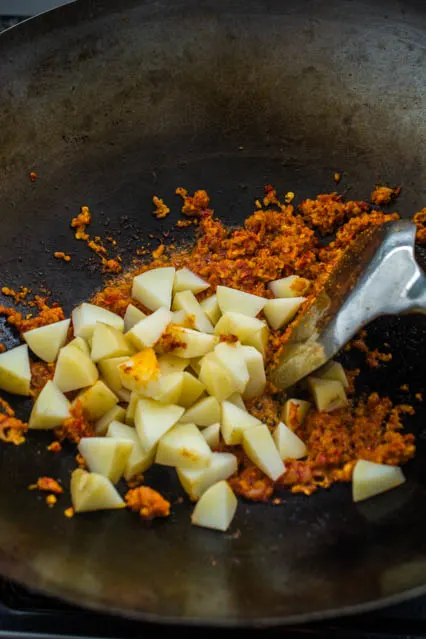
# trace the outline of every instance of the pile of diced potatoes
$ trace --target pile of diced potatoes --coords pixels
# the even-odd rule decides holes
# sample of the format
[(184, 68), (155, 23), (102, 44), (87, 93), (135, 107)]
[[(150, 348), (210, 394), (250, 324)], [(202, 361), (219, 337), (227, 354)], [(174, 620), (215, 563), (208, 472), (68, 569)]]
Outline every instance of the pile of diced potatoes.
[[(79, 391), (76, 398), (88, 419), (95, 423), (96, 436), (81, 439), (78, 447), (90, 471), (75, 470), (71, 480), (71, 495), (75, 512), (123, 508), (125, 504), (115, 486), (123, 476), (127, 480), (145, 471), (154, 463), (175, 468), (183, 488), (196, 504), (192, 517), (192, 524), (225, 531), (235, 515), (237, 501), (227, 480), (237, 471), (237, 457), (230, 452), (214, 452), (221, 440), (228, 445), (241, 445), (252, 462), (275, 482), (285, 471), (284, 458), (302, 459), (307, 453), (305, 444), (287, 424), (293, 403), (297, 406), (299, 421), (303, 420), (311, 406), (309, 401), (289, 398), (283, 406), (280, 423), (273, 431), (246, 410), (245, 401), (261, 396), (266, 384), (264, 359), (270, 327), (277, 331), (292, 320), (305, 300), (293, 291), (306, 292), (309, 282), (293, 275), (270, 283), (275, 299), (268, 299), (223, 286), (199, 303), (195, 295), (209, 289), (209, 284), (187, 268), (164, 267), (146, 271), (133, 279), (132, 298), (151, 311), (147, 315), (130, 303), (123, 318), (103, 308), (84, 302), (72, 312), (73, 336), (69, 339), (71, 319), (31, 330), (24, 334), (25, 343), (0, 355), (0, 387), (12, 393), (29, 395), (31, 378), (28, 348), (43, 361), (56, 363), (54, 378), (45, 385), (34, 404), (29, 420), (30, 429), (54, 429), (70, 417), (71, 404), (64, 393)], [(347, 381), (343, 368), (336, 362), (331, 362), (307, 379), (317, 410), (330, 411), (345, 406)], [(402, 483), (404, 478), (399, 468), (363, 461), (355, 467), (353, 487), (354, 499), (360, 500)], [(162, 346), (165, 333), (175, 348), (169, 352)], [(257, 317), (262, 311), (266, 320)]]

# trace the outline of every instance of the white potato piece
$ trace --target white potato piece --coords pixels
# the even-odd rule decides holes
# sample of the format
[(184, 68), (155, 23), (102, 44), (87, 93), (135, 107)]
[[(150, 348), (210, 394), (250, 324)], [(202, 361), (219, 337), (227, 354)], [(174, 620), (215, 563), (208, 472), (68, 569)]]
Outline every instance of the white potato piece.
[(240, 393), (235, 392), (226, 400), (228, 401), (240, 408), (241, 410), (245, 411), (247, 410), (242, 397)]
[(249, 380), (249, 374), (243, 351), (239, 342), (231, 344), (224, 342), (222, 342), (215, 347), (214, 354), (220, 365), (224, 367), (228, 372), (233, 380), (235, 385), (235, 390), (240, 393), (243, 393)]
[(193, 294), (197, 294), (205, 290), (210, 287), (209, 283), (204, 280), (188, 268), (184, 267), (181, 269), (177, 270), (175, 276), (173, 289), (175, 293), (183, 291), (189, 291), (193, 293)]
[(87, 387), (93, 385), (99, 377), (97, 368), (88, 355), (75, 346), (68, 344), (60, 350), (57, 361), (53, 380), (56, 386), (64, 393)]
[(172, 320), (172, 313), (168, 309), (161, 307), (150, 315), (138, 322), (131, 330), (126, 333), (126, 338), (133, 344), (135, 348), (141, 350), (148, 347), (152, 347), (160, 338)]
[(201, 364), (204, 356), (202, 357), (192, 358), (190, 361), (190, 366), (196, 376), (199, 376), (201, 368)]
[(62, 424), (64, 420), (70, 417), (70, 406), (69, 402), (65, 396), (54, 384), (50, 379), (43, 388), (33, 406), (29, 420), (29, 429), (52, 429)]
[(197, 503), (192, 514), (191, 520), (192, 524), (203, 527), (222, 531), (226, 531), (229, 527), (235, 514), (237, 507), (237, 500), (227, 481), (222, 480), (209, 487), (203, 494)]
[(81, 439), (78, 445), (78, 449), (80, 453), (84, 458), (91, 472), (94, 472), (106, 477), (114, 484), (118, 483), (124, 472), (134, 444), (129, 439), (124, 439), (101, 437), (90, 437)]
[(276, 298), (293, 298), (305, 295), (310, 286), (310, 281), (304, 278), (293, 275), (273, 281), (272, 281), (267, 285)]
[(25, 344), (11, 349), (5, 352), (0, 354), (0, 388), (11, 393), (25, 396), (30, 394), (31, 371), (27, 345)]
[(300, 459), (306, 456), (307, 452), (306, 444), (287, 426), (282, 422), (280, 422), (275, 429), (272, 436), (279, 453), (283, 460), (287, 458), (296, 459)]
[(322, 379), (326, 379), (333, 380), (341, 382), (344, 388), (346, 389), (350, 386), (344, 369), (342, 365), (339, 362), (331, 361), (315, 372), (315, 376)]
[(112, 421), (108, 428), (107, 437), (122, 439), (126, 439), (132, 442), (133, 446), (124, 471), (124, 477), (127, 481), (137, 474), (145, 472), (153, 464), (156, 448), (154, 447), (149, 451), (144, 451), (141, 445), (139, 438), (135, 429), (118, 421)]
[(334, 410), (344, 407), (348, 403), (345, 391), (342, 383), (334, 380), (322, 379), (312, 376), (307, 378), (308, 385), (315, 401), (316, 407), (318, 411), (332, 412)]
[(193, 424), (184, 424), (182, 425), (177, 425), (161, 437), (159, 441), (155, 461), (158, 464), (179, 468), (192, 469), (198, 469), (208, 467), (213, 454), (199, 429)]
[(209, 426), (201, 430), (202, 435), (211, 449), (217, 448), (220, 443), (220, 423), (216, 423)]
[(232, 475), (237, 472), (238, 466), (237, 458), (232, 453), (212, 453), (210, 461), (207, 467), (199, 470), (180, 468), (177, 469), (178, 477), (185, 491), (193, 501), (198, 500), (206, 490), (219, 481), (228, 479)]
[(191, 323), (186, 312), (183, 310), (174, 310), (176, 311), (172, 311), (172, 318), (171, 323), (180, 326), (191, 328)]
[(98, 379), (93, 386), (81, 392), (74, 401), (73, 403), (80, 402), (84, 412), (88, 419), (92, 421), (97, 421), (118, 403), (118, 398), (105, 383)]
[(241, 349), (247, 367), (249, 378), (243, 394), (243, 399), (250, 399), (262, 395), (265, 389), (266, 383), (266, 377), (263, 356), (254, 346), (242, 346)]
[(131, 355), (132, 351), (122, 332), (115, 328), (106, 324), (101, 323), (97, 323), (93, 332), (91, 351), (91, 359), (96, 363), (102, 360)]
[(221, 313), (217, 299), (217, 295), (215, 294), (200, 302), (200, 306), (211, 322), (214, 326), (218, 322), (221, 316)]
[(295, 316), (300, 307), (307, 298), (302, 297), (296, 297), (292, 298), (279, 298), (272, 300), (268, 300), (265, 305), (263, 310), (270, 326), (276, 330), (281, 328), (289, 323)]
[(224, 401), (221, 405), (221, 431), (223, 439), (227, 445), (236, 445), (241, 443), (243, 438), (245, 431), (251, 428), (256, 427), (262, 424), (260, 420), (230, 402)]
[(255, 317), (263, 308), (267, 300), (265, 298), (244, 292), (233, 288), (222, 286), (217, 286), (216, 293), (219, 306), (222, 313), (229, 312), (238, 312), (248, 316)]
[(159, 384), (159, 390), (153, 393), (152, 398), (163, 404), (178, 404), (182, 393), (184, 378), (184, 372), (177, 372), (162, 376), (161, 376), (158, 382)]
[(91, 473), (81, 469), (77, 469), (73, 471), (71, 478), (71, 497), (74, 510), (76, 513), (103, 510), (125, 508), (125, 504), (121, 497), (112, 483), (105, 477), (97, 473)]
[(95, 431), (98, 436), (103, 436), (107, 433), (110, 423), (114, 421), (122, 422), (125, 419), (126, 411), (124, 408), (118, 405), (115, 405), (108, 411), (96, 422), (95, 427)]
[(127, 404), (130, 402), (131, 396), (131, 392), (126, 389), (122, 388), (116, 393), (120, 401)]
[(303, 424), (305, 418), (311, 408), (312, 404), (308, 401), (294, 398), (286, 400), (281, 411), (281, 420), (293, 431)]
[(190, 291), (183, 291), (176, 293), (173, 299), (172, 310), (175, 311), (184, 311), (189, 318), (190, 316), (194, 328), (199, 331), (211, 334), (214, 332), (214, 327), (202, 309), (194, 294)]
[(159, 356), (158, 359), (158, 365), (160, 369), (162, 375), (166, 375), (171, 373), (184, 371), (189, 365), (191, 363), (186, 359), (181, 358), (169, 353)]
[(236, 312), (227, 312), (220, 318), (215, 327), (215, 333), (219, 335), (227, 335), (231, 334), (236, 336), (242, 344), (252, 346), (264, 355), (269, 335), (269, 329), (265, 321)]
[(208, 393), (216, 398), (219, 402), (224, 400), (238, 390), (238, 387), (236, 382), (229, 371), (219, 362), (217, 360), (214, 353), (209, 353), (201, 360), (199, 375), (199, 379), (205, 387)]
[(220, 405), (218, 401), (215, 397), (210, 396), (201, 399), (186, 411), (180, 419), (180, 423), (193, 423), (200, 427), (206, 427), (220, 421)]
[(173, 354), (181, 358), (190, 359), (203, 356), (209, 352), (212, 351), (217, 342), (217, 338), (213, 335), (200, 332), (199, 331), (183, 327), (176, 326), (172, 326), (169, 330), (172, 335), (177, 341), (181, 342), (184, 346), (173, 349)]
[(285, 471), (285, 467), (268, 427), (264, 424), (244, 430), (243, 437), (243, 447), (246, 454), (253, 463), (264, 473), (275, 482)]
[(184, 371), (182, 374), (182, 385), (181, 392), (179, 397), (175, 403), (186, 408), (188, 408), (194, 404), (200, 397), (205, 390), (205, 385), (199, 380), (189, 372)]
[(258, 350), (262, 355), (265, 359), (267, 345), (269, 338), (269, 328), (265, 323), (265, 326), (261, 329), (252, 335), (244, 341), (244, 345), (252, 346)]
[(142, 391), (147, 390), (148, 385), (153, 381), (156, 390), (158, 387), (158, 383), (161, 373), (156, 354), (152, 348), (145, 348), (118, 365), (118, 368), (122, 385), (129, 390), (141, 393)]
[(46, 362), (52, 362), (56, 361), (59, 351), (65, 344), (67, 340), (68, 331), (71, 319), (67, 319), (55, 323), (30, 330), (23, 334), (23, 337), (34, 354), (42, 360)]
[(140, 394), (135, 391), (134, 390), (131, 394), (130, 400), (127, 407), (125, 419), (125, 423), (129, 425), (134, 426), (134, 419), (136, 408), (138, 401), (143, 398)]
[(102, 360), (98, 362), (98, 366), (101, 376), (103, 380), (109, 387), (114, 393), (118, 393), (122, 388), (122, 384), (120, 372), (119, 365), (125, 362), (129, 359), (128, 356), (123, 356), (121, 357), (115, 357)]
[(130, 330), (140, 321), (146, 317), (146, 314), (132, 304), (129, 304), (126, 310), (124, 317), (124, 330), (126, 333)]
[(376, 463), (364, 460), (358, 460), (354, 468), (352, 480), (353, 501), (356, 502), (364, 500), (387, 491), (404, 483), (406, 480), (402, 470), (399, 467)]
[(86, 340), (81, 337), (76, 337), (68, 343), (68, 346), (74, 346), (86, 354), (90, 356), (90, 349), (89, 345)]
[(148, 309), (152, 311), (162, 308), (170, 309), (175, 271), (175, 267), (164, 267), (150, 270), (135, 277), (133, 281), (132, 292), (132, 297)]
[(124, 329), (124, 320), (118, 315), (101, 307), (88, 303), (83, 303), (72, 311), (72, 319), (74, 334), (87, 340), (92, 337), (95, 327), (98, 322), (113, 326), (123, 333)]
[(137, 402), (134, 419), (136, 429), (141, 442), (142, 448), (146, 451), (150, 450), (155, 446), (162, 436), (171, 429), (182, 416), (184, 412), (184, 408), (176, 405), (164, 405), (149, 399), (142, 399)]

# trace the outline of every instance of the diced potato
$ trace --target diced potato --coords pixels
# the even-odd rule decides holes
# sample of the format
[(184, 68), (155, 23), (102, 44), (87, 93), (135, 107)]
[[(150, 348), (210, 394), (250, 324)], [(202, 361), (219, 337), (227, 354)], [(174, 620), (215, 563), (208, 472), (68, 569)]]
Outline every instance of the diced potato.
[(223, 480), (211, 486), (205, 491), (197, 503), (192, 514), (191, 520), (193, 525), (209, 528), (222, 531), (226, 531), (229, 527), (235, 514), (238, 502), (232, 490), (227, 482)]
[(303, 441), (287, 426), (282, 422), (280, 422), (275, 429), (273, 433), (273, 439), (280, 455), (283, 460), (287, 458), (298, 459), (305, 457), (307, 453), (307, 449)]
[(186, 359), (181, 358), (169, 353), (159, 356), (158, 359), (158, 364), (162, 375), (166, 375), (170, 373), (179, 372), (183, 371), (189, 366), (190, 362)]
[(98, 367), (102, 377), (105, 382), (114, 393), (118, 393), (122, 388), (121, 374), (120, 373), (119, 366), (130, 359), (127, 355), (122, 357), (114, 357), (110, 359), (104, 359), (98, 363)]
[(284, 403), (281, 413), (281, 420), (293, 431), (303, 424), (305, 418), (311, 407), (311, 403), (308, 401), (299, 399), (291, 398)]
[(216, 423), (209, 426), (203, 429), (202, 429), (201, 433), (204, 438), (211, 449), (217, 448), (220, 443), (220, 423)]
[(175, 311), (179, 311), (183, 310), (187, 316), (192, 318), (193, 326), (196, 330), (206, 333), (213, 333), (214, 329), (213, 325), (204, 312), (194, 294), (190, 291), (182, 291), (175, 294), (173, 301), (172, 310)]
[(173, 285), (175, 274), (175, 267), (164, 267), (150, 270), (134, 278), (132, 290), (132, 297), (148, 309), (152, 311), (162, 308), (170, 309)]
[(178, 468), (195, 469), (206, 468), (209, 464), (213, 454), (199, 429), (193, 424), (184, 424), (182, 425), (177, 425), (160, 438), (158, 445), (155, 461), (159, 464)]
[(78, 449), (80, 453), (84, 458), (91, 472), (94, 472), (106, 477), (114, 484), (118, 483), (124, 472), (134, 444), (129, 439), (124, 439), (100, 437), (90, 437), (81, 439), (78, 445)]
[(241, 409), (241, 410), (245, 411), (247, 410), (242, 397), (240, 393), (234, 392), (227, 400), (227, 401), (235, 405)]
[(103, 436), (107, 433), (110, 423), (114, 421), (122, 422), (125, 418), (126, 410), (120, 406), (117, 405), (113, 407), (98, 420), (95, 425), (95, 431), (98, 436)]
[(131, 392), (126, 389), (122, 388), (116, 393), (120, 401), (128, 404), (130, 402), (131, 396)]
[(262, 355), (265, 359), (267, 345), (269, 338), (269, 328), (265, 323), (265, 326), (245, 340), (244, 344), (248, 346), (252, 346), (258, 350)]
[(358, 460), (354, 468), (352, 480), (353, 500), (355, 502), (361, 501), (377, 495), (403, 484), (406, 480), (402, 470), (399, 467), (376, 463), (364, 460)]
[(300, 307), (307, 298), (302, 297), (296, 297), (292, 298), (279, 298), (267, 301), (263, 310), (270, 326), (276, 330), (281, 328), (289, 323), (295, 316)]
[(243, 438), (243, 447), (246, 454), (252, 462), (270, 478), (275, 481), (284, 473), (285, 467), (269, 430), (265, 423), (244, 431)]
[(252, 346), (261, 352), (264, 357), (265, 350), (269, 335), (269, 330), (266, 322), (257, 318), (248, 316), (238, 312), (227, 312), (220, 318), (215, 327), (215, 333), (219, 335), (235, 335), (242, 344)]
[(81, 337), (76, 337), (68, 343), (68, 346), (74, 346), (83, 352), (87, 355), (90, 356), (90, 349), (89, 345), (86, 340)]
[(43, 388), (33, 406), (29, 421), (29, 429), (52, 429), (62, 424), (64, 420), (70, 416), (70, 404), (65, 396), (54, 384), (50, 379)]
[(250, 399), (262, 395), (265, 389), (266, 383), (266, 378), (263, 357), (261, 353), (253, 346), (242, 346), (241, 350), (246, 364), (249, 376), (249, 379), (243, 394), (244, 399)]
[(316, 407), (318, 411), (332, 412), (332, 411), (346, 406), (348, 402), (344, 388), (342, 383), (334, 380), (322, 379), (312, 376), (307, 378), (308, 384), (315, 401)]
[(19, 395), (30, 395), (31, 371), (27, 345), (21, 345), (0, 354), (0, 388), (5, 391)]
[(176, 310), (172, 312), (172, 316), (171, 323), (180, 326), (191, 328), (191, 322), (188, 317), (187, 313), (183, 310)]
[(255, 317), (263, 308), (266, 302), (265, 298), (251, 294), (235, 289), (223, 286), (218, 286), (216, 292), (218, 303), (222, 313), (229, 312), (236, 312), (253, 317)]
[(53, 380), (56, 386), (64, 393), (87, 387), (92, 385), (98, 380), (98, 371), (95, 365), (91, 360), (90, 357), (77, 347), (69, 344), (60, 350), (56, 366)]
[(67, 340), (68, 331), (70, 324), (70, 319), (66, 319), (55, 323), (30, 330), (23, 334), (25, 340), (32, 351), (39, 358), (46, 362), (55, 362), (59, 351), (65, 344)]
[(268, 286), (276, 298), (292, 298), (302, 296), (304, 296), (310, 287), (310, 281), (301, 277), (293, 275), (270, 282)]
[(212, 335), (183, 327), (174, 326), (169, 329), (172, 335), (177, 341), (183, 343), (182, 347), (173, 348), (173, 354), (181, 358), (190, 359), (203, 356), (209, 352), (212, 351), (217, 342), (217, 338), (213, 335)]
[(342, 365), (339, 362), (331, 361), (315, 372), (315, 376), (322, 379), (326, 379), (333, 380), (341, 382), (344, 388), (346, 389), (350, 386), (344, 369)]
[(183, 372), (182, 385), (181, 393), (179, 398), (174, 402), (185, 408), (188, 408), (194, 404), (198, 400), (205, 389), (204, 384), (195, 377), (188, 372)]
[(83, 303), (73, 310), (72, 317), (74, 335), (81, 337), (87, 340), (92, 337), (95, 327), (98, 322), (113, 326), (122, 332), (124, 331), (124, 320), (118, 315), (98, 306), (88, 303)]
[(135, 424), (142, 446), (145, 451), (151, 450), (165, 433), (169, 431), (182, 416), (184, 412), (184, 408), (176, 405), (164, 405), (152, 400), (146, 399), (142, 399), (137, 402), (135, 413)]
[(71, 478), (71, 496), (73, 507), (76, 513), (110, 509), (118, 509), (125, 508), (125, 504), (121, 497), (109, 479), (97, 473), (90, 473), (81, 469), (77, 469), (73, 471)]
[(146, 314), (132, 304), (129, 304), (126, 310), (124, 317), (124, 330), (126, 333), (130, 330), (140, 321), (146, 317)]
[(201, 364), (204, 356), (203, 357), (199, 357), (191, 359), (190, 362), (190, 366), (196, 376), (199, 376), (201, 368)]
[(256, 427), (262, 424), (260, 420), (250, 414), (245, 410), (243, 410), (234, 404), (224, 401), (221, 405), (221, 430), (224, 441), (228, 445), (236, 445), (241, 443), (246, 430)]
[(209, 288), (209, 283), (204, 280), (188, 268), (184, 267), (176, 271), (173, 290), (175, 293), (183, 291), (190, 291), (195, 294), (197, 294)]
[(219, 481), (228, 479), (232, 475), (237, 472), (238, 466), (237, 458), (232, 453), (212, 453), (209, 465), (205, 468), (197, 470), (191, 469), (178, 468), (177, 473), (182, 486), (189, 496), (191, 500), (195, 501), (199, 499), (206, 490)]
[(137, 403), (143, 397), (134, 390), (131, 394), (130, 400), (127, 407), (125, 419), (126, 424), (134, 426), (134, 419)]
[(172, 313), (165, 308), (160, 308), (136, 324), (130, 331), (126, 333), (126, 337), (137, 349), (141, 350), (148, 347), (152, 347), (160, 338), (170, 323), (172, 318)]
[(182, 393), (184, 378), (184, 372), (174, 372), (160, 377), (159, 382), (159, 390), (152, 395), (155, 400), (163, 404), (178, 404)]
[(152, 348), (146, 348), (119, 364), (118, 368), (122, 385), (129, 390), (140, 392), (147, 387), (150, 382), (158, 380), (161, 373), (156, 354)]
[(91, 359), (96, 363), (102, 360), (131, 355), (132, 351), (123, 334), (117, 329), (111, 326), (101, 323), (97, 323), (94, 330), (92, 338)]
[(105, 383), (98, 379), (93, 386), (81, 392), (74, 401), (80, 403), (86, 416), (92, 421), (97, 421), (118, 403), (118, 398)]
[(153, 463), (156, 450), (154, 446), (150, 451), (145, 452), (142, 447), (137, 433), (135, 429), (117, 421), (113, 421), (109, 426), (107, 433), (107, 437), (122, 439), (127, 439), (133, 443), (133, 447), (124, 472), (124, 477), (127, 481), (137, 474), (145, 472)]
[(209, 353), (202, 359), (199, 374), (199, 379), (205, 387), (210, 395), (212, 395), (219, 401), (223, 401), (239, 389), (236, 382), (229, 371), (219, 362), (217, 360), (214, 353)]
[(217, 299), (217, 295), (216, 294), (204, 299), (200, 304), (202, 309), (209, 319), (214, 326), (219, 320), (221, 316), (221, 313)]
[(222, 342), (215, 347), (214, 354), (220, 365), (222, 365), (230, 374), (234, 382), (237, 392), (243, 393), (249, 380), (249, 375), (247, 365), (244, 357), (244, 353), (239, 342), (232, 344)]
[(184, 413), (180, 420), (181, 423), (193, 423), (200, 427), (205, 427), (220, 421), (220, 405), (215, 397), (205, 397), (197, 402)]

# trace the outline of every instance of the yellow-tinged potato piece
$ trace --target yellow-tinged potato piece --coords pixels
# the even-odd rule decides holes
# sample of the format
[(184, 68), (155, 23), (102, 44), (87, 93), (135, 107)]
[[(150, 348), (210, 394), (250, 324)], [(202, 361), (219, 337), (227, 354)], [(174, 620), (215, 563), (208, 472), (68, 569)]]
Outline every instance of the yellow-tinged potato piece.
[(213, 454), (199, 429), (193, 424), (185, 424), (181, 425), (177, 425), (163, 435), (159, 441), (155, 460), (158, 464), (180, 468), (200, 469), (208, 466)]
[(137, 402), (134, 419), (135, 419), (135, 425), (142, 447), (145, 451), (149, 451), (155, 446), (162, 436), (166, 434), (178, 421), (182, 416), (184, 412), (184, 408), (176, 405), (164, 405), (149, 399), (142, 399)]
[(190, 373), (186, 371), (182, 373), (182, 387), (180, 397), (174, 402), (185, 408), (188, 408), (194, 404), (200, 397), (204, 391), (205, 387), (203, 383)]
[(304, 420), (312, 405), (309, 401), (294, 398), (290, 398), (285, 402), (281, 411), (281, 420), (293, 431), (303, 424)]
[(265, 359), (267, 345), (269, 338), (269, 328), (265, 323), (265, 326), (245, 340), (244, 344), (248, 346), (252, 346), (258, 350), (262, 355)]
[(152, 348), (146, 348), (119, 364), (118, 368), (122, 385), (129, 390), (139, 392), (146, 388), (150, 382), (158, 380), (161, 373), (156, 354)]
[(242, 410), (245, 411), (247, 410), (244, 402), (242, 397), (240, 393), (234, 392), (227, 400), (227, 401), (235, 405)]
[(221, 365), (227, 370), (234, 382), (236, 391), (242, 393), (244, 392), (249, 380), (249, 374), (243, 351), (239, 342), (229, 344), (225, 342), (222, 342), (215, 347), (214, 352), (215, 357), (219, 363)]
[(131, 392), (126, 389), (122, 388), (116, 393), (120, 401), (128, 404), (130, 402), (131, 396)]
[(236, 336), (243, 345), (254, 346), (264, 357), (269, 335), (269, 329), (266, 322), (257, 318), (248, 316), (238, 312), (227, 312), (220, 318), (215, 327), (215, 333), (221, 335), (227, 335), (231, 334)]
[(236, 312), (253, 317), (255, 317), (263, 308), (266, 302), (266, 298), (261, 297), (228, 287), (222, 286), (217, 286), (216, 293), (219, 306), (222, 313), (229, 312)]
[(205, 427), (220, 421), (220, 404), (216, 398), (211, 396), (203, 398), (197, 402), (184, 413), (180, 420), (181, 423), (193, 423), (200, 427)]
[(27, 345), (21, 345), (0, 354), (0, 388), (5, 391), (19, 395), (29, 395), (31, 378), (30, 364)]
[(326, 379), (333, 380), (341, 382), (344, 388), (346, 389), (350, 386), (344, 369), (342, 365), (339, 362), (331, 361), (315, 372), (315, 376), (322, 379)]
[(124, 329), (124, 320), (118, 315), (101, 307), (88, 303), (83, 303), (72, 311), (72, 318), (74, 334), (87, 340), (92, 337), (95, 327), (98, 322), (113, 326), (122, 332)]
[(228, 401), (224, 401), (221, 405), (221, 430), (223, 439), (227, 445), (236, 445), (241, 443), (245, 431), (251, 428), (261, 425), (261, 421), (244, 410)]
[(109, 387), (114, 393), (118, 393), (123, 388), (119, 366), (121, 364), (129, 360), (129, 356), (123, 356), (121, 357), (114, 357), (109, 359), (105, 359), (98, 362), (98, 367), (102, 378)]
[(70, 404), (65, 396), (54, 384), (50, 379), (42, 389), (33, 406), (29, 420), (29, 429), (52, 429), (62, 424), (64, 420), (70, 416)]
[(263, 356), (254, 346), (242, 346), (241, 349), (247, 367), (249, 378), (243, 394), (243, 399), (250, 399), (262, 395), (265, 389), (266, 383), (266, 377)]
[(134, 419), (137, 403), (143, 397), (134, 390), (131, 394), (130, 400), (127, 407), (125, 419), (125, 423), (129, 425), (134, 426)]
[(183, 327), (176, 326), (172, 326), (169, 330), (173, 338), (178, 342), (182, 343), (182, 346), (173, 349), (173, 354), (181, 358), (190, 359), (203, 356), (209, 352), (212, 351), (217, 342), (216, 336)]
[(136, 349), (141, 350), (148, 347), (152, 347), (160, 338), (170, 323), (172, 318), (172, 313), (167, 309), (161, 307), (153, 313), (140, 321), (129, 331), (126, 333), (126, 337)]
[(353, 501), (356, 502), (364, 500), (387, 491), (400, 485), (406, 481), (405, 477), (402, 471), (399, 467), (376, 463), (364, 460), (358, 460), (354, 468), (352, 479)]
[(102, 510), (125, 508), (125, 504), (121, 497), (109, 479), (97, 473), (91, 473), (81, 469), (77, 469), (73, 471), (71, 478), (71, 498), (75, 513)]
[(108, 426), (107, 437), (122, 439), (128, 439), (133, 445), (124, 473), (124, 477), (127, 481), (137, 474), (145, 472), (153, 463), (155, 455), (156, 449), (154, 446), (149, 452), (144, 451), (141, 445), (139, 438), (135, 429), (118, 421), (114, 421)]
[(188, 317), (187, 313), (183, 310), (174, 310), (176, 311), (172, 311), (172, 316), (171, 323), (180, 326), (188, 327), (189, 329), (191, 326), (191, 321)]
[(201, 433), (204, 438), (211, 449), (217, 448), (220, 443), (220, 423), (216, 423), (209, 426), (203, 429), (202, 429)]
[(272, 281), (267, 285), (276, 298), (293, 298), (305, 295), (310, 286), (310, 281), (304, 278), (293, 275), (273, 281)]
[(246, 454), (252, 462), (270, 478), (275, 481), (284, 473), (285, 467), (271, 434), (268, 428), (264, 423), (244, 431), (243, 436), (243, 447)]
[(174, 279), (174, 284), (173, 289), (174, 293), (185, 291), (189, 291), (195, 294), (199, 293), (210, 287), (209, 283), (204, 280), (188, 268), (184, 267), (176, 271)]
[(81, 392), (74, 401), (80, 403), (87, 418), (92, 421), (97, 421), (118, 403), (118, 398), (105, 383), (98, 379), (93, 386)]
[(143, 273), (135, 277), (133, 281), (132, 292), (132, 297), (151, 311), (155, 311), (161, 307), (170, 309), (173, 285), (175, 274), (175, 267), (164, 267), (150, 270)]
[(132, 304), (129, 304), (126, 310), (124, 317), (124, 330), (126, 333), (130, 330), (140, 321), (146, 317), (146, 314)]
[(90, 356), (90, 349), (89, 345), (86, 340), (81, 337), (76, 337), (68, 343), (68, 346), (74, 346), (83, 352), (87, 355)]
[(192, 514), (191, 521), (193, 525), (209, 528), (222, 531), (226, 531), (229, 527), (235, 514), (238, 502), (234, 494), (227, 481), (222, 480), (209, 487), (203, 494), (197, 503)]
[(95, 431), (98, 436), (103, 436), (107, 433), (110, 423), (114, 421), (122, 422), (125, 419), (126, 411), (123, 407), (117, 405), (113, 407), (98, 420), (95, 425)]
[(313, 376), (309, 376), (307, 380), (310, 390), (314, 398), (317, 410), (328, 412), (344, 407), (348, 403), (345, 391), (342, 383), (334, 380), (322, 379)]
[(55, 362), (59, 351), (65, 344), (67, 340), (68, 331), (70, 324), (70, 319), (66, 319), (55, 323), (30, 330), (23, 334), (25, 340), (32, 351), (39, 358), (46, 362)]
[(192, 501), (197, 501), (208, 488), (219, 481), (228, 479), (232, 475), (237, 472), (238, 464), (237, 458), (232, 453), (212, 453), (209, 465), (205, 468), (197, 470), (191, 469), (177, 468), (177, 474), (182, 486), (189, 496)]
[(81, 439), (78, 445), (78, 450), (84, 458), (91, 472), (99, 473), (110, 480), (114, 484), (118, 483), (124, 472), (134, 444), (128, 439), (124, 439), (101, 437), (90, 437)]
[(199, 376), (201, 368), (201, 364), (204, 356), (203, 357), (199, 357), (191, 359), (190, 362), (190, 366), (196, 376)]
[(91, 360), (90, 357), (77, 347), (69, 344), (60, 350), (56, 366), (53, 380), (56, 386), (64, 393), (87, 387), (93, 385), (98, 379), (98, 371), (95, 365)]
[(91, 359), (96, 363), (102, 360), (131, 355), (132, 351), (122, 332), (115, 328), (106, 324), (101, 323), (97, 323), (94, 330), (92, 338)]
[(181, 358), (169, 353), (167, 353), (158, 357), (158, 365), (160, 369), (162, 375), (166, 375), (171, 373), (184, 371), (189, 365), (191, 363), (186, 359)]
[(221, 317), (221, 313), (217, 299), (217, 295), (215, 294), (205, 299), (199, 304), (204, 312), (213, 325), (215, 326)]
[(214, 353), (208, 353), (202, 360), (200, 364), (199, 379), (206, 388), (208, 393), (216, 398), (219, 402), (224, 400), (238, 390), (238, 387), (236, 382), (229, 371), (217, 360)]
[(197, 330), (206, 333), (213, 333), (214, 327), (202, 309), (194, 294), (190, 291), (182, 291), (175, 294), (173, 301), (172, 310), (175, 311), (184, 311), (189, 318), (190, 316), (193, 322), (193, 327)]
[(263, 310), (270, 326), (276, 330), (281, 328), (289, 323), (295, 316), (300, 307), (307, 298), (302, 297), (296, 297), (292, 298), (279, 298), (267, 301)]
[(288, 427), (282, 422), (280, 422), (275, 429), (272, 436), (280, 456), (283, 460), (287, 458), (298, 459), (305, 457), (307, 453), (307, 449), (303, 441)]
[(162, 375), (158, 381), (159, 389), (150, 397), (163, 404), (179, 404), (179, 398), (181, 397), (184, 380), (184, 372), (175, 372), (167, 375)]

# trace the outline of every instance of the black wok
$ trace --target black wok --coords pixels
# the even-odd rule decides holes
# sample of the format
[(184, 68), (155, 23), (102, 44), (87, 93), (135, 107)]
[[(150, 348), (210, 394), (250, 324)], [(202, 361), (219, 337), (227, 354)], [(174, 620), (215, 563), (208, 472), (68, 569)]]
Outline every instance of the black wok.
[[(333, 172), (343, 172), (342, 190), (350, 188), (350, 197), (367, 198), (375, 181), (404, 185), (397, 207), (407, 217), (426, 204), (426, 10), (423, 2), (326, 0), (142, 1), (83, 0), (20, 25), (0, 37), (0, 250), (1, 282), (13, 287), (45, 284), (68, 311), (102, 285), (100, 270), (88, 268), (89, 250), (75, 241), (67, 223), (84, 203), (94, 211), (93, 231), (115, 236), (129, 258), (151, 232), (165, 231), (177, 215), (159, 223), (151, 215), (151, 196), (156, 193), (172, 203), (175, 186), (209, 189), (217, 213), (228, 223), (238, 223), (250, 212), (265, 183), (274, 183), (281, 191), (294, 190), (299, 198), (335, 189)], [(0, 572), (29, 586), (99, 610), (152, 620), (234, 625), (287, 623), (364, 610), (426, 591), (426, 449), (423, 435), (425, 411), (417, 402), (417, 413), (407, 426), (419, 435), (417, 458), (406, 467), (408, 482), (397, 490), (358, 506), (351, 503), (350, 486), (339, 485), (310, 497), (287, 495), (283, 507), (241, 503), (230, 535), (190, 527), (188, 502), (174, 505), (171, 520), (143, 523), (129, 513), (101, 513), (65, 519), (66, 497), (51, 511), (27, 486), (42, 474), (61, 477), (65, 484), (75, 463), (71, 448), (59, 457), (47, 452), (44, 435), (33, 436), (21, 447), (0, 445)], [(398, 388), (408, 382), (413, 393), (424, 390), (426, 318), (412, 317), (383, 319), (370, 327), (372, 345), (391, 344), (394, 361), (380, 372), (364, 372), (359, 390), (377, 390), (401, 401), (410, 398)], [(150, 478), (168, 497), (180, 494), (171, 474), (155, 471)], [(53, 259), (55, 249), (73, 254), (68, 265)], [(28, 172), (36, 171), (40, 179), (31, 184)], [(2, 325), (10, 344), (15, 337)]]

